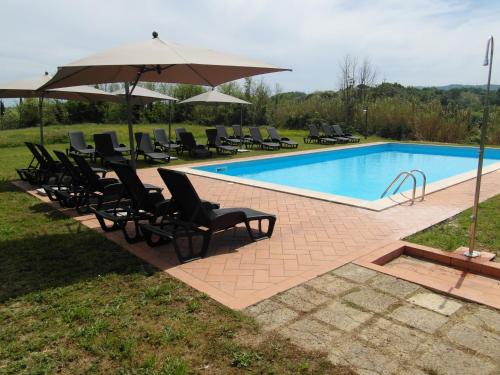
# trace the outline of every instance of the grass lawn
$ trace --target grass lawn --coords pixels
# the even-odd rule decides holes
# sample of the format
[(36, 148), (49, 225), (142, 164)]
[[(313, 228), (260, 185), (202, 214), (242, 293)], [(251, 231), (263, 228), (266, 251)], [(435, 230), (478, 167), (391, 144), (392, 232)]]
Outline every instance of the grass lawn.
[[(407, 241), (450, 251), (455, 251), (459, 246), (468, 246), (468, 232), (472, 210), (469, 209), (452, 218), (406, 238)], [(497, 254), (497, 262), (500, 255), (500, 194), (480, 204), (480, 210), (479, 208), (476, 248), (480, 250), (489, 251)]]
[[(318, 353), (302, 351), (285, 340), (264, 334), (252, 319), (222, 306), (206, 296), (148, 265), (98, 234), (12, 186), (8, 181), (15, 178), (14, 167), (26, 165), (30, 157), (21, 143), (31, 135), (36, 140), (36, 128), (19, 131), (1, 132), (0, 165), (0, 283), (0, 374), (221, 374), (244, 373), (267, 374), (349, 374), (351, 370), (334, 366)], [(50, 148), (66, 149), (56, 133), (67, 133), (68, 127), (47, 127)], [(88, 125), (79, 127), (87, 133), (105, 129), (101, 126)], [(125, 126), (121, 125), (119, 135), (122, 139)], [(203, 128), (197, 127), (197, 134), (202, 134)], [(177, 163), (190, 161), (185, 158)]]

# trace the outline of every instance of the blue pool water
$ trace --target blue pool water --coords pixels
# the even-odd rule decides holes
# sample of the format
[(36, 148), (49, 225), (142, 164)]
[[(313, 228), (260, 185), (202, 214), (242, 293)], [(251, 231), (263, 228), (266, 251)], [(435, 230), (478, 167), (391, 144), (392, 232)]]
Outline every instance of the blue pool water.
[[(469, 171), (477, 168), (478, 149), (471, 147), (459, 147), (389, 143), (385, 144), (307, 154), (303, 154), (251, 161), (228, 163), (199, 167), (194, 169), (292, 187), (371, 201), (379, 199), (381, 194), (396, 175), (402, 171), (421, 169), (426, 173), (428, 184)], [(486, 166), (500, 161), (500, 149), (486, 149), (484, 164)], [(402, 189), (410, 189), (411, 185), (409, 181)], [(419, 177), (418, 184), (423, 183)]]

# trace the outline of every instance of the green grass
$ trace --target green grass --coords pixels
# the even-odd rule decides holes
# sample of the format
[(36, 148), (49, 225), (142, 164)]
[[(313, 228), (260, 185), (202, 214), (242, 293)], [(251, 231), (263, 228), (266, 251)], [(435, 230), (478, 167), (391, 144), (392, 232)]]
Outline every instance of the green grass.
[[(14, 167), (26, 164), (30, 156), (22, 146), (0, 148), (0, 239), (0, 374), (223, 374), (249, 373), (254, 374), (349, 374), (349, 369), (333, 366), (322, 354), (302, 351), (278, 336), (266, 336), (252, 319), (229, 309), (135, 257), (101, 235), (85, 227), (51, 207), (13, 187), (7, 180), (15, 178)], [(32, 129), (17, 132), (1, 132), (3, 144), (21, 142)], [(49, 148), (65, 149), (64, 143), (50, 143)], [(48, 127), (47, 134), (61, 129)], [(87, 134), (93, 128), (81, 126)], [(6, 133), (17, 141), (4, 139)]]
[[(468, 246), (468, 231), (470, 222), (471, 208), (452, 218), (406, 238), (407, 241), (438, 248), (449, 251), (456, 250), (459, 246)], [(498, 195), (480, 204), (478, 219), (477, 241), (476, 245), (477, 249), (493, 252), (500, 256), (500, 195)]]

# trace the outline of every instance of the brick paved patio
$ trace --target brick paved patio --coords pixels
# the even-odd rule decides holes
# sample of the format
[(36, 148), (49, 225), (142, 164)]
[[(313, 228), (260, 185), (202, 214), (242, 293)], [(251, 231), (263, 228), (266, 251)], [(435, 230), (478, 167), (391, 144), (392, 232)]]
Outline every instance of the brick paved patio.
[[(120, 232), (104, 234), (133, 253), (231, 308), (241, 309), (260, 301), (343, 265), (386, 244), (426, 228), (450, 217), (471, 206), (474, 188), (474, 180), (468, 181), (429, 195), (424, 202), (417, 203), (413, 206), (398, 206), (379, 212), (273, 191), (196, 176), (189, 176), (202, 198), (220, 202), (222, 207), (248, 207), (276, 214), (278, 218), (274, 235), (270, 240), (250, 243), (243, 227), (217, 234), (211, 244), (208, 258), (179, 265), (170, 245), (150, 249), (145, 243), (130, 245), (125, 242)], [(484, 176), (481, 200), (486, 199), (500, 193), (500, 170)], [(137, 171), (144, 182), (164, 186), (155, 168)], [(74, 217), (89, 227), (100, 230), (94, 216)]]

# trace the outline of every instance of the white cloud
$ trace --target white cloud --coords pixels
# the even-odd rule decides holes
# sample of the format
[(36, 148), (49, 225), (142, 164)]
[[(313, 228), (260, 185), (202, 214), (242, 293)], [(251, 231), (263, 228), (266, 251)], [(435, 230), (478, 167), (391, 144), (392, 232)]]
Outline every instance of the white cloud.
[(0, 82), (38, 75), (46, 70), (55, 71), (56, 66), (66, 63), (97, 51), (150, 37), (152, 30), (157, 30), (161, 37), (179, 42), (237, 53), (294, 69), (293, 73), (282, 73), (266, 76), (266, 81), (279, 84), (286, 90), (301, 90), (308, 91), (336, 88), (339, 62), (346, 53), (360, 57), (369, 56), (378, 69), (380, 79), (415, 85), (437, 85), (451, 83), (479, 84), (484, 82), (486, 71), (481, 66), (486, 38), (497, 30), (500, 13), (500, 3), (484, 1), (406, 0), (364, 0), (360, 1), (334, 0), (299, 1), (295, 0), (253, 0), (171, 1), (149, 0), (138, 1), (124, 0), (48, 0), (42, 1), (8, 0), (2, 2), (2, 17), (0, 32), (3, 37), (0, 53)]

